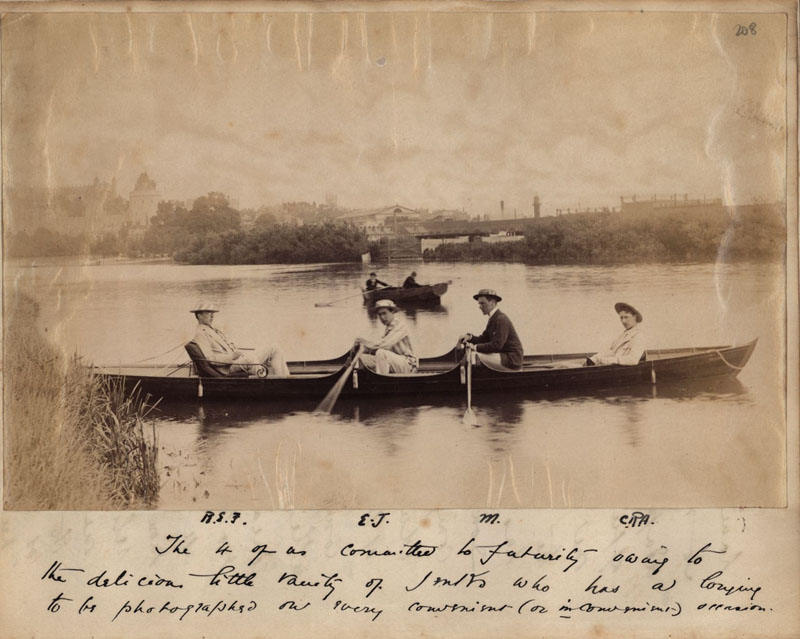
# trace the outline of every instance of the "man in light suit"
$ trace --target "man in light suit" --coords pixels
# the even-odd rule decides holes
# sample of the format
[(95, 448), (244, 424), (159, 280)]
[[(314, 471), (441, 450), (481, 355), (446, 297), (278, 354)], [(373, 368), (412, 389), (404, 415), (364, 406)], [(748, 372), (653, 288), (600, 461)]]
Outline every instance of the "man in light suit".
[(360, 356), (361, 361), (367, 368), (383, 375), (394, 373), (409, 374), (417, 372), (418, 361), (413, 349), (407, 324), (396, 314), (399, 310), (392, 300), (379, 300), (375, 305), (376, 313), (381, 322), (386, 328), (382, 337), (377, 340), (371, 340), (360, 337), (356, 339), (356, 348), (359, 344), (364, 347), (365, 353)]
[(243, 371), (252, 374), (256, 373), (258, 365), (266, 367), (271, 377), (288, 377), (290, 373), (284, 358), (279, 349), (272, 347), (264, 347), (247, 354), (239, 349), (220, 331), (213, 327), (214, 315), (218, 311), (210, 302), (202, 302), (189, 312), (195, 313), (198, 323), (193, 341), (198, 345), (206, 359), (218, 368), (226, 371), (230, 374)]
[(586, 366), (615, 364), (624, 365), (636, 365), (641, 361), (646, 349), (644, 335), (639, 326), (643, 319), (641, 313), (629, 304), (622, 302), (615, 304), (615, 309), (625, 330), (612, 343), (608, 350), (600, 352), (586, 359)]
[(515, 371), (521, 369), (523, 365), (523, 348), (520, 340), (510, 319), (498, 309), (497, 304), (503, 299), (492, 289), (482, 289), (473, 297), (477, 302), (482, 313), (490, 317), (486, 328), (482, 334), (477, 336), (467, 333), (459, 338), (459, 343), (471, 343), (476, 345), (477, 356), (479, 361), (490, 368)]

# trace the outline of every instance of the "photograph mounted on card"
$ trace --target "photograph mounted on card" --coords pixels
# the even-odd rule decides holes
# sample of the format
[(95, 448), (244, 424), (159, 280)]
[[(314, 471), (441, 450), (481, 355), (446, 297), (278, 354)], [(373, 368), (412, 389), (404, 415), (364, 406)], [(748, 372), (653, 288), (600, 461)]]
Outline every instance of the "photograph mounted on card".
[(792, 141), (786, 14), (693, 11), (545, 11), (532, 4), (481, 3), (452, 10), (395, 4), (352, 11), (255, 4), (250, 12), (14, 13), (2, 18), (5, 391), (5, 508), (11, 510), (188, 510), (518, 508), (782, 507), (786, 505), (787, 258), (787, 225), (794, 224)]

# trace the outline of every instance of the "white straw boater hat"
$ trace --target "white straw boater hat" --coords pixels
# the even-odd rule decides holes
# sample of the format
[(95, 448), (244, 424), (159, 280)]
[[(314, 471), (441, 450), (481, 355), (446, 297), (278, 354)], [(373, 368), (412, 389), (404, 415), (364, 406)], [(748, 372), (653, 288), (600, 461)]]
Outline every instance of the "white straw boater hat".
[(218, 310), (212, 302), (208, 301), (203, 301), (195, 305), (194, 309), (190, 310), (191, 313), (206, 312), (218, 312)]
[(386, 308), (392, 311), (396, 311), (397, 307), (393, 301), (384, 299), (376, 302), (373, 309), (377, 310), (381, 308)]
[(494, 298), (498, 302), (502, 301), (502, 297), (496, 293), (493, 289), (481, 289), (474, 296), (473, 294), (473, 299), (477, 300), (480, 297)]

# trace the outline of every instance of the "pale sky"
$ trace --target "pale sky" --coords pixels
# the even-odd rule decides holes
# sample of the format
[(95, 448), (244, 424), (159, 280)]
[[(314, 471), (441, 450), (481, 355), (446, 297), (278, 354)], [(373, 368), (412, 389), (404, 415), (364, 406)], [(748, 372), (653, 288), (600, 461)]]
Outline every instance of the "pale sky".
[(736, 37), (736, 24), (752, 22), (752, 17), (727, 14), (607, 13), (90, 14), (7, 15), (2, 26), (4, 176), (7, 184), (74, 184), (116, 178), (126, 197), (140, 171), (146, 170), (165, 198), (191, 198), (215, 189), (238, 199), (243, 207), (292, 200), (322, 201), (332, 191), (344, 207), (374, 207), (398, 203), (412, 207), (457, 208), (497, 215), (501, 198), (507, 211), (531, 215), (533, 194), (538, 193), (548, 214), (558, 207), (615, 205), (621, 195), (684, 194), (723, 198), (730, 203), (783, 199), (785, 176), (785, 22), (782, 16), (758, 15), (757, 35)]

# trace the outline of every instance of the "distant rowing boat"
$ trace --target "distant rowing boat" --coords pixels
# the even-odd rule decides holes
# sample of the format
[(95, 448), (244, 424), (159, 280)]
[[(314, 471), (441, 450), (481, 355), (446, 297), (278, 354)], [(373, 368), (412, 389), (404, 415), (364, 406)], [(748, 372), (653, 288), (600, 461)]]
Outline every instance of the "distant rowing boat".
[[(523, 370), (511, 372), (494, 370), (480, 365), (472, 369), (472, 389), (474, 393), (508, 391), (526, 392), (539, 396), (546, 391), (577, 392), (602, 389), (627, 388), (639, 385), (719, 377), (735, 377), (749, 360), (758, 340), (743, 345), (647, 350), (646, 360), (634, 366), (606, 365), (587, 367), (569, 366), (590, 353), (525, 356)], [(346, 369), (346, 354), (330, 360), (298, 361), (288, 363), (292, 376), (288, 378), (198, 376), (195, 366), (108, 367), (95, 369), (106, 379), (124, 382), (127, 387), (139, 386), (143, 392), (155, 397), (185, 399), (198, 398), (267, 400), (291, 398), (322, 399)], [(463, 393), (465, 388), (464, 361), (456, 362), (454, 350), (438, 357), (420, 359), (419, 373), (404, 375), (381, 375), (359, 367), (348, 378), (342, 390), (342, 396), (369, 398), (408, 394)]]
[(437, 283), (437, 284), (421, 286), (412, 288), (387, 287), (371, 291), (361, 289), (365, 303), (371, 304), (382, 299), (388, 299), (400, 304), (407, 303), (423, 303), (438, 304), (441, 298), (448, 290), (448, 282)]

